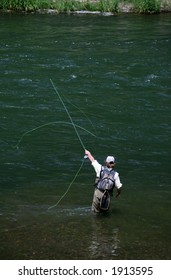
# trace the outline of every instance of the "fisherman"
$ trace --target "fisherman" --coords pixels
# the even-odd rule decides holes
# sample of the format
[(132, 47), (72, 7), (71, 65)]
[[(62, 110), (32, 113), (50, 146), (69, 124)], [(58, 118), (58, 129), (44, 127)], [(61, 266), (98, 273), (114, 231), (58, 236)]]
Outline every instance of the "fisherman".
[(96, 213), (108, 211), (110, 206), (110, 199), (112, 195), (113, 197), (113, 190), (115, 186), (117, 189), (116, 198), (120, 196), (122, 187), (122, 183), (120, 182), (119, 173), (114, 170), (115, 162), (115, 158), (112, 156), (107, 156), (105, 163), (105, 165), (103, 166), (97, 162), (89, 150), (85, 150), (85, 154), (89, 159), (91, 161), (92, 165), (94, 168), (96, 173), (95, 188), (92, 205), (92, 211)]

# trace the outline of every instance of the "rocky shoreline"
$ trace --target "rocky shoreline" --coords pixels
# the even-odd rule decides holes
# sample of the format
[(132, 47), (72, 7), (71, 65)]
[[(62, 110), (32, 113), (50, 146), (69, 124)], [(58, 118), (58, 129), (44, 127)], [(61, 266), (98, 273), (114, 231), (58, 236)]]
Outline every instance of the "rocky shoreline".
[[(129, 0), (128, 1), (127, 3), (121, 1), (118, 5), (118, 13), (135, 13), (135, 9), (133, 4), (131, 3), (129, 3)], [(107, 12), (93, 11), (83, 10), (79, 10), (77, 11), (73, 11), (68, 13), (77, 14), (98, 14), (108, 16), (116, 14), (116, 12)], [(161, 0), (160, 14), (161, 13), (166, 13), (171, 12), (171, 0)], [(42, 13), (54, 14), (59, 12), (57, 10), (49, 9), (47, 10), (43, 10), (45, 11), (39, 10), (39, 14), (40, 13), (44, 12)], [(93, 2), (97, 2), (99, 0), (90, 0)], [(78, 1), (83, 2), (86, 0), (75, 0)], [(52, 0), (55, 1), (57, 0)]]

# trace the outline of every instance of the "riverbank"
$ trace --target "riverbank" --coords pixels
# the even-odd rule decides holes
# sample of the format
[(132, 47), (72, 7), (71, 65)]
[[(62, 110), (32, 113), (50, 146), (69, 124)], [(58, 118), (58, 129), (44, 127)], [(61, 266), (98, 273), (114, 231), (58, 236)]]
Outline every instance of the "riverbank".
[(0, 12), (30, 12), (54, 14), (61, 13), (83, 13), (100, 14), (102, 13), (106, 15), (114, 14), (119, 13), (138, 13), (151, 14), (165, 12), (171, 12), (171, 0), (37, 0), (33, 1), (33, 0), (22, 1), (15, 0), (11, 2), (10, 0), (1, 0), (0, 7)]

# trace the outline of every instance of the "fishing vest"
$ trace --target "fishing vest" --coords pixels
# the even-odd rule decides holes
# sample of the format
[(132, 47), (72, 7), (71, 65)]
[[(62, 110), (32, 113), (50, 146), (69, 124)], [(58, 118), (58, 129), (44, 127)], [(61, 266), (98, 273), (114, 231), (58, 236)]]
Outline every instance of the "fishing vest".
[(100, 174), (99, 181), (98, 180), (97, 188), (100, 190), (112, 190), (115, 186), (115, 182), (114, 177), (116, 172), (112, 169), (110, 170), (106, 167), (102, 167)]

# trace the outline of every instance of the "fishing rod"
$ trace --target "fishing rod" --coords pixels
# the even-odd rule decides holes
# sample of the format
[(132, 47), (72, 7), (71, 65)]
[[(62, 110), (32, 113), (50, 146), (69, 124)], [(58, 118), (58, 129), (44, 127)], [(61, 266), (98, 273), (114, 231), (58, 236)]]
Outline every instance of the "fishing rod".
[[(61, 102), (67, 114), (72, 125), (79, 140), (81, 145), (85, 152), (86, 149), (84, 145), (78, 132), (77, 127), (80, 127), (74, 124), (76, 123), (74, 123), (72, 118), (59, 93), (52, 80), (50, 78), (50, 81), (53, 87)], [(85, 160), (87, 157), (87, 155), (86, 154), (83, 158), (83, 159), (80, 166), (73, 179), (69, 185), (66, 191), (65, 192), (56, 203), (48, 208), (47, 210), (49, 210), (57, 206), (65, 196), (66, 196), (70, 189), (72, 185), (76, 179), (82, 168)]]
[[(61, 102), (69, 118), (70, 122), (59, 121), (55, 121), (47, 123), (44, 124), (36, 127), (23, 133), (18, 142), (15, 146), (17, 148), (23, 139), (26, 135), (44, 127), (47, 126), (55, 124), (59, 124), (72, 125), (77, 136), (84, 151), (86, 150), (85, 146), (78, 132), (77, 128), (79, 128), (85, 131), (95, 137), (96, 137), (96, 135), (84, 128), (74, 123), (70, 114), (58, 91), (53, 82), (51, 78), (50, 81), (53, 87)], [(84, 155), (83, 159), (79, 168), (64, 194), (63, 194), (57, 202), (57, 203), (49, 207), (48, 210), (52, 209), (53, 208), (59, 204), (60, 202), (66, 195), (69, 191), (72, 185), (76, 179), (81, 170), (84, 163), (84, 161), (87, 157), (87, 155)], [(76, 106), (72, 104), (72, 105), (76, 107)]]
[(59, 93), (52, 80), (50, 78), (50, 81), (53, 87), (61, 102), (71, 122), (71, 124), (72, 124), (76, 134), (80, 142), (80, 143), (84, 150), (85, 151), (86, 149), (77, 130), (76, 125), (75, 125), (69, 112)]

